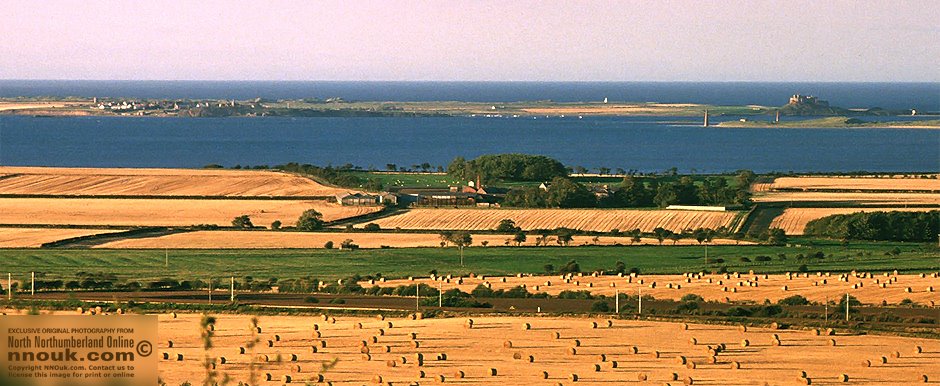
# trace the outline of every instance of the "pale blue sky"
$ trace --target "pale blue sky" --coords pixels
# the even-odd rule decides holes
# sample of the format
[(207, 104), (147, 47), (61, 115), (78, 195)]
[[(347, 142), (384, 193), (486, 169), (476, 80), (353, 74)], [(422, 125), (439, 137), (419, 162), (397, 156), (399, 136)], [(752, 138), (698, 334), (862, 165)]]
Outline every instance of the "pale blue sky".
[(208, 80), (457, 80), (508, 81), (940, 81), (940, 1), (573, 1), (569, 2), (495, 1), (335, 1), (18, 1), (0, 0), (0, 79), (185, 79)]

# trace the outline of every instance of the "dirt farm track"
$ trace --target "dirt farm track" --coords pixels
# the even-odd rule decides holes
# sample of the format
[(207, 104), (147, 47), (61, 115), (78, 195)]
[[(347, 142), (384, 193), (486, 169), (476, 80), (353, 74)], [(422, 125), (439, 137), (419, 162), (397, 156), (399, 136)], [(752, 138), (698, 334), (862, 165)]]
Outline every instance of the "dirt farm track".
[[(254, 365), (258, 384), (317, 383), (340, 385), (476, 384), (528, 385), (537, 384), (640, 385), (685, 384), (708, 385), (793, 385), (800, 384), (909, 385), (940, 377), (940, 342), (935, 340), (865, 335), (818, 335), (811, 331), (690, 324), (596, 318), (528, 317), (489, 316), (429, 319), (334, 316), (259, 316), (259, 346), (240, 352), (251, 337), (249, 315), (217, 315), (211, 357), (216, 358), (216, 370), (231, 377), (233, 381), (250, 381), (249, 368)], [(157, 344), (162, 382), (168, 385), (202, 382), (203, 374), (198, 314), (159, 315), (160, 340)], [(335, 367), (321, 372), (321, 363), (337, 359)]]

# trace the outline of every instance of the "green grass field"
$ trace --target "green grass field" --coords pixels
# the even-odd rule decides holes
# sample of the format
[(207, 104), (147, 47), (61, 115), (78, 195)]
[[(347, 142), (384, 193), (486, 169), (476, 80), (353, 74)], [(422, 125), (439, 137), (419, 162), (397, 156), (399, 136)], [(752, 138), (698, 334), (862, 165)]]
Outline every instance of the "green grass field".
[[(571, 260), (576, 260), (583, 271), (614, 268), (617, 261), (623, 261), (627, 268), (636, 267), (643, 273), (678, 273), (716, 270), (723, 266), (732, 271), (780, 272), (795, 271), (803, 263), (812, 271), (848, 271), (852, 270), (922, 272), (940, 270), (940, 251), (933, 245), (894, 243), (854, 243), (845, 248), (837, 243), (816, 241), (814, 246), (806, 246), (808, 240), (801, 240), (803, 247), (742, 246), (708, 246), (709, 258), (724, 258), (724, 263), (705, 264), (703, 246), (546, 247), (496, 248), (473, 247), (464, 249), (465, 267), (460, 267), (458, 250), (453, 247), (367, 250), (351, 251), (327, 250), (168, 250), (169, 266), (164, 266), (165, 250), (60, 250), (10, 249), (0, 250), (1, 274), (9, 272), (19, 279), (27, 280), (31, 271), (46, 273), (46, 279), (74, 280), (76, 272), (101, 272), (117, 274), (120, 279), (144, 281), (166, 277), (182, 280), (252, 276), (256, 278), (276, 278), (283, 279), (311, 276), (325, 279), (381, 273), (389, 277), (425, 276), (434, 269), (441, 273), (465, 274), (471, 272), (490, 275), (525, 273), (543, 273), (546, 263), (559, 267)], [(797, 260), (797, 254), (808, 255), (820, 250), (827, 255), (824, 259)], [(760, 255), (772, 257), (770, 262), (752, 262)], [(902, 251), (899, 256), (885, 256), (896, 247)], [(742, 262), (741, 257), (752, 259), (750, 263)], [(786, 260), (779, 259), (778, 254), (786, 254)]]

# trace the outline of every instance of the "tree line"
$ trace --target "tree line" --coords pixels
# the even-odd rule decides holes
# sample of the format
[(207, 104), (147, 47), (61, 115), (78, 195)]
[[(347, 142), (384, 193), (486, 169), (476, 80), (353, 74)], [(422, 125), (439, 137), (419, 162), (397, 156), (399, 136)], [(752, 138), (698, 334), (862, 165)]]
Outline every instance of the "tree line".
[(936, 210), (925, 212), (907, 212), (895, 211), (863, 212), (840, 215), (833, 215), (810, 221), (805, 228), (805, 234), (814, 236), (845, 240), (901, 241), (920, 242), (927, 242), (936, 241), (940, 230), (940, 211)]
[(744, 169), (734, 177), (735, 183), (731, 186), (724, 177), (708, 177), (697, 184), (693, 178), (684, 176), (674, 181), (661, 181), (655, 178), (646, 178), (642, 180), (632, 176), (626, 176), (619, 186), (612, 187), (598, 195), (585, 185), (564, 177), (554, 177), (545, 189), (538, 187), (530, 187), (514, 189), (509, 192), (503, 202), (503, 206), (534, 208), (593, 208), (666, 207), (670, 205), (687, 205), (746, 206), (750, 204), (749, 186), (755, 180), (755, 173)]

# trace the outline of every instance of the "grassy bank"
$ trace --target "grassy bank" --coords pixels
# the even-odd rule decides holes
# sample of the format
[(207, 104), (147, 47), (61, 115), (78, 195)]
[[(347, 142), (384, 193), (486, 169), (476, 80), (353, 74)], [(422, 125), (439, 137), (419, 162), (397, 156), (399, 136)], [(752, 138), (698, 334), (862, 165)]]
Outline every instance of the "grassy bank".
[[(45, 273), (45, 279), (73, 280), (78, 272), (113, 273), (123, 280), (147, 281), (165, 277), (180, 279), (199, 279), (252, 276), (260, 279), (273, 278), (285, 279), (311, 276), (326, 279), (381, 273), (389, 277), (426, 276), (432, 269), (442, 273), (477, 273), (491, 275), (526, 273), (544, 273), (546, 263), (559, 267), (571, 260), (576, 260), (583, 271), (612, 270), (619, 260), (628, 268), (635, 267), (643, 273), (679, 273), (726, 268), (731, 271), (783, 272), (797, 270), (804, 263), (809, 271), (848, 271), (852, 270), (922, 272), (940, 270), (940, 253), (934, 245), (903, 243), (852, 243), (846, 247), (837, 242), (802, 240), (790, 241), (802, 247), (746, 246), (712, 246), (707, 248), (709, 259), (724, 259), (705, 264), (704, 246), (544, 247), (496, 248), (471, 247), (464, 250), (465, 266), (459, 266), (459, 254), (457, 248), (411, 248), (349, 251), (327, 250), (79, 250), (0, 249), (0, 261), (4, 262), (0, 273), (11, 272), (17, 280), (28, 280), (30, 271)], [(824, 258), (798, 258), (799, 254), (810, 256), (818, 252), (825, 254)], [(757, 256), (767, 256), (771, 260), (758, 262)], [(900, 251), (899, 256), (885, 254), (896, 249)], [(164, 265), (167, 254), (169, 263)]]

